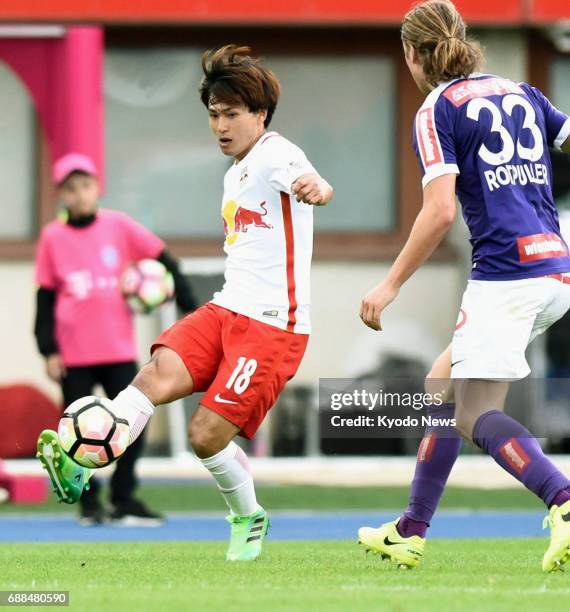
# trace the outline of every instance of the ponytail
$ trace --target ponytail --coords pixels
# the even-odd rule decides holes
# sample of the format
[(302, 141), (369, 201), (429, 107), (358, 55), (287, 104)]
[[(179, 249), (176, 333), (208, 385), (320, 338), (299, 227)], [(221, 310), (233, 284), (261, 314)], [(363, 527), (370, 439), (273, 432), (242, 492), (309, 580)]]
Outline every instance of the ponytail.
[(455, 78), (468, 76), (479, 69), (483, 62), (483, 54), (479, 43), (466, 37), (466, 26), (453, 3), (448, 0), (430, 0), (417, 5), (408, 12), (403, 21), (401, 33), (403, 43), (415, 49), (427, 81), (432, 85)]

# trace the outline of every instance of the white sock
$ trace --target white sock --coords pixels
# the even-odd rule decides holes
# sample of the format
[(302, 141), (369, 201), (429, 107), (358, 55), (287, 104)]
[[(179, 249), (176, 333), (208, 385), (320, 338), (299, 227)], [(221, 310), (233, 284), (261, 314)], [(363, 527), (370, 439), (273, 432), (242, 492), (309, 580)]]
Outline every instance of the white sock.
[(147, 397), (136, 387), (129, 385), (127, 388), (120, 392), (113, 401), (113, 411), (117, 417), (126, 419), (129, 424), (129, 445), (133, 443), (138, 437), (154, 412), (154, 406)]
[(210, 457), (199, 460), (213, 476), (232, 514), (240, 516), (249, 515), (261, 509), (257, 502), (253, 480), (245, 452), (232, 440), (225, 449)]

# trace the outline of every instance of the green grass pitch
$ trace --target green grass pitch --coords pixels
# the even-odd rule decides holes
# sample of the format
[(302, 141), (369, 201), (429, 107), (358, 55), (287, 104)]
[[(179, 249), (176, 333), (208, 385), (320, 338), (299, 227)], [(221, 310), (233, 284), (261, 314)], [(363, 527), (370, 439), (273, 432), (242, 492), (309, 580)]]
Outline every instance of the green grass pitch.
[[(356, 487), (298, 486), (259, 484), (256, 488), (258, 500), (270, 511), (295, 509), (323, 511), (356, 510), (397, 510), (406, 508), (410, 487)], [(154, 509), (162, 511), (193, 511), (204, 512), (213, 511), (224, 512), (226, 507), (214, 483), (181, 483), (177, 484), (144, 482), (137, 494)], [(509, 509), (542, 511), (544, 507), (540, 501), (523, 489), (483, 490), (454, 487), (448, 487), (441, 500), (440, 509), (468, 508), (474, 510), (492, 510)], [(50, 493), (48, 503), (39, 505), (34, 504), (14, 506), (9, 504), (0, 504), (0, 517), (3, 513), (66, 512), (76, 512), (76, 507), (64, 504), (58, 504), (55, 496)]]
[[(145, 543), (1, 544), (0, 549), (0, 589), (70, 590), (71, 609), (106, 611), (181, 611), (266, 612), (315, 610), (359, 612), (363, 610), (414, 612), (546, 610), (563, 609), (570, 594), (570, 575), (543, 575), (539, 568), (548, 539), (429, 541), (423, 564), (417, 570), (403, 571), (365, 552), (353, 542), (272, 542), (269, 536), (262, 559), (252, 564), (228, 564), (224, 559), (226, 543)], [(293, 499), (297, 509), (326, 510), (396, 509), (405, 507), (409, 488), (350, 488), (259, 485), (258, 497), (271, 510), (289, 510)], [(224, 511), (216, 486), (201, 483), (163, 484), (147, 482), (140, 489), (141, 496), (154, 508), (165, 511)], [(541, 504), (524, 490), (480, 490), (449, 488), (442, 499), (442, 508), (542, 510)], [(0, 516), (5, 512), (76, 512), (76, 507), (58, 505), (51, 495), (49, 503), (41, 506), (0, 506)]]
[(423, 565), (414, 570), (401, 570), (349, 542), (272, 542), (268, 539), (262, 558), (252, 563), (230, 564), (224, 561), (225, 543), (47, 544), (5, 544), (0, 547), (0, 589), (70, 590), (70, 609), (110, 611), (185, 610), (268, 612), (307, 610), (340, 611), (380, 610), (397, 612), (496, 611), (530, 610), (534, 612), (565, 609), (570, 593), (570, 576), (563, 574), (543, 575), (540, 570), (540, 562), (547, 540), (524, 539), (510, 540), (440, 540), (429, 542)]

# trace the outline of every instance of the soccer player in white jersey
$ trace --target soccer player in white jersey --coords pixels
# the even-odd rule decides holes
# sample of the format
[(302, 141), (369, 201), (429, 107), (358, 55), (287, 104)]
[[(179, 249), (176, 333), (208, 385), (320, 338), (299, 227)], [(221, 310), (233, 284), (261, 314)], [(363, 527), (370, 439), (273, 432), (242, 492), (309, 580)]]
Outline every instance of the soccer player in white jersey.
[[(524, 355), (528, 343), (566, 313), (570, 305), (570, 252), (560, 233), (558, 218), (552, 195), (552, 169), (548, 147), (555, 147), (570, 153), (570, 117), (555, 108), (541, 92), (527, 84), (476, 71), (483, 58), (478, 44), (466, 38), (465, 24), (452, 2), (444, 0), (430, 0), (416, 5), (404, 18), (401, 35), (407, 64), (416, 84), (427, 97), (416, 115), (414, 143), (423, 176), (423, 205), (406, 243), (384, 281), (364, 296), (359, 314), (366, 325), (379, 331), (383, 310), (397, 297), (400, 287), (430, 257), (454, 221), (457, 195), (471, 236), (473, 266), (450, 349), (439, 358), (431, 375), (450, 376), (456, 405), (441, 408), (456, 420), (458, 432), (483, 450), (530, 491), (538, 496), (549, 510), (551, 540), (542, 562), (543, 571), (555, 571), (570, 559), (570, 480), (546, 457), (533, 434), (502, 411), (510, 382), (523, 378), (531, 372)], [(425, 534), (462, 443), (447, 426), (428, 430), (420, 446), (409, 506), (400, 518), (377, 529), (361, 528), (359, 540), (370, 549), (412, 568), (421, 560), (425, 543)]]
[[(194, 452), (213, 477), (230, 510), (231, 537), (227, 560), (251, 560), (257, 558), (269, 523), (266, 511), (258, 504), (246, 455), (232, 439), (237, 435), (252, 438), (287, 382), (295, 375), (306, 348), (310, 330), (309, 309), (310, 271), (313, 229), (313, 207), (327, 204), (334, 194), (330, 185), (318, 174), (301, 149), (276, 132), (267, 132), (281, 91), (277, 77), (245, 48), (231, 45), (204, 54), (202, 61), (204, 76), (200, 89), (201, 100), (208, 109), (210, 126), (221, 151), (234, 160), (225, 177), (222, 210), (227, 255), (224, 286), (211, 301), (161, 334), (151, 348), (152, 359), (139, 372), (131, 384), (112, 401), (115, 414), (129, 421), (131, 444), (147, 423), (155, 407), (200, 391), (206, 392), (189, 425), (189, 439)], [(65, 481), (70, 491), (65, 502), (75, 500), (74, 476), (81, 468), (64, 458), (53, 477)], [(79, 479), (82, 488), (85, 473)]]

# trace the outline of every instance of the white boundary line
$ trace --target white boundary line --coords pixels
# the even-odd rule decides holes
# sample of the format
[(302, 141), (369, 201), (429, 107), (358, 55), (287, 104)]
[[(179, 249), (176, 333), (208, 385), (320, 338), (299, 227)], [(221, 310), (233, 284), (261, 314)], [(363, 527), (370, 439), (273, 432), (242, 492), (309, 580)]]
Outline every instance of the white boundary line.
[[(306, 457), (284, 458), (251, 458), (250, 463), (256, 481), (269, 483), (326, 486), (408, 486), (412, 479), (415, 466), (415, 457), (384, 457)], [(449, 480), (449, 485), (481, 489), (508, 488), (522, 488), (521, 484), (506, 473), (489, 457), (476, 455), (472, 456), (461, 456), (455, 465)], [(209, 480), (210, 476), (206, 470), (190, 453), (173, 458), (143, 458), (137, 462), (137, 473), (140, 477), (175, 480)], [(3, 460), (6, 471), (11, 474), (32, 475), (44, 474), (39, 461), (35, 459)], [(570, 474), (570, 455), (558, 455), (552, 457), (555, 464), (566, 474)], [(110, 475), (112, 467), (102, 469), (101, 475)]]

